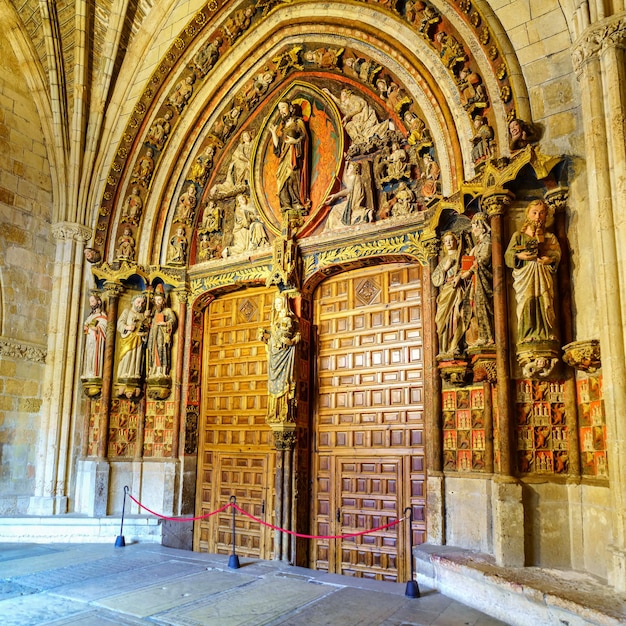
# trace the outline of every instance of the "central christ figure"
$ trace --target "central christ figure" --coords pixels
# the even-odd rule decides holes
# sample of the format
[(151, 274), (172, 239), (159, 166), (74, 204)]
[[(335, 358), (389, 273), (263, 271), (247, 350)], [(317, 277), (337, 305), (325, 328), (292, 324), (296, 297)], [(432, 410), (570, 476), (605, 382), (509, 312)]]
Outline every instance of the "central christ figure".
[(277, 189), (281, 211), (297, 210), (307, 214), (311, 204), (309, 197), (309, 132), (299, 104), (285, 101), (281, 101), (278, 105), (280, 123), (270, 128), (274, 147), (274, 153), (278, 158), (278, 165), (276, 173)]

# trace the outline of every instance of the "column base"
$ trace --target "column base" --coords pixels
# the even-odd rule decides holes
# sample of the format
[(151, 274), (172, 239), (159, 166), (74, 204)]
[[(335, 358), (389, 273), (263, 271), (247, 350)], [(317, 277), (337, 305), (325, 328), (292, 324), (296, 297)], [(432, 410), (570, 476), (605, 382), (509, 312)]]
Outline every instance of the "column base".
[(497, 481), (493, 482), (493, 545), (496, 564), (501, 567), (524, 567), (525, 563), (524, 522), (524, 510), (522, 500), (522, 486), (512, 480), (506, 481)]

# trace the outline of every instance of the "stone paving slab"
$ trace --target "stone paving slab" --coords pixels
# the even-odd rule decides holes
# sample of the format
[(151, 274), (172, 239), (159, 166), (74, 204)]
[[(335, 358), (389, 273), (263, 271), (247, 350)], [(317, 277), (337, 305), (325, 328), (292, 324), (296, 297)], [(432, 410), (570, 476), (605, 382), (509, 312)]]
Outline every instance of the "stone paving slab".
[(96, 577), (86, 581), (69, 584), (54, 589), (53, 593), (56, 595), (87, 602), (91, 602), (119, 594), (120, 588), (127, 592), (166, 583), (166, 582), (176, 578), (206, 571), (207, 569), (203, 564), (199, 564), (165, 560), (149, 566), (137, 567), (118, 573)]
[[(196, 605), (159, 615), (154, 617), (156, 623), (171, 626), (263, 626), (274, 622), (283, 615), (316, 600), (336, 592), (337, 588), (299, 580), (278, 580), (273, 577), (269, 579), (259, 579), (244, 588), (239, 587), (233, 592), (222, 594)], [(342, 622), (336, 621), (335, 625), (339, 626)]]
[(51, 597), (46, 594), (34, 594), (5, 600), (0, 606), (0, 619), (3, 626), (33, 626), (47, 623), (51, 621), (85, 611), (88, 607), (82, 603), (77, 603), (67, 599)]
[(100, 600), (97, 604), (106, 608), (113, 609), (122, 613), (137, 617), (146, 617), (155, 615), (176, 607), (179, 612), (180, 607), (199, 600), (239, 586), (254, 581), (255, 577), (236, 573), (227, 573), (216, 571), (208, 571), (181, 578), (159, 585), (155, 585), (136, 591), (119, 594)]

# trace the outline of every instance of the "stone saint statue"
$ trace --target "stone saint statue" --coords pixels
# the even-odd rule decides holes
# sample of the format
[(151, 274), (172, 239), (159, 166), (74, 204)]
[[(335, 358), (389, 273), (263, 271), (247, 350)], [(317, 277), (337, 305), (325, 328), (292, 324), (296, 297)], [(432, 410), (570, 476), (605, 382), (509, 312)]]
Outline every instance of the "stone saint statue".
[(295, 395), (295, 386), (294, 371), (296, 351), (296, 347), (301, 338), (296, 317), (289, 309), (288, 298), (286, 294), (279, 294), (275, 297), (270, 330), (258, 329), (258, 339), (265, 342), (268, 358), (268, 391), (269, 397), (267, 419), (267, 423), (281, 423), (292, 422), (296, 419), (293, 410)]
[(437, 266), (432, 275), (432, 282), (439, 290), (437, 301), (437, 309), (435, 321), (439, 340), (439, 357), (450, 359), (460, 357), (463, 352), (463, 342), (468, 321), (468, 313), (466, 309), (466, 301), (467, 281), (463, 279), (461, 264), (461, 242), (455, 233), (449, 231), (443, 234), (442, 241), (444, 250)]
[(491, 229), (485, 213), (478, 213), (473, 216), (471, 223), (471, 228), (474, 244), (468, 255), (472, 265), (461, 274), (464, 279), (471, 279), (469, 287), (469, 301), (471, 312), (471, 319), (467, 332), (466, 339), (469, 347), (490, 346), (494, 344), (493, 280), (492, 263)]
[(167, 306), (166, 297), (162, 284), (158, 284), (154, 297), (154, 305), (151, 315), (151, 321), (147, 345), (148, 379), (169, 377), (171, 364), (171, 358), (172, 338), (177, 326), (177, 318), (172, 309)]
[(280, 123), (270, 128), (274, 149), (274, 153), (278, 158), (278, 165), (276, 173), (277, 191), (280, 203), (280, 207), (283, 212), (292, 209), (305, 212), (310, 208), (309, 189), (309, 147), (310, 139), (307, 126), (302, 116), (300, 105), (284, 101), (278, 103)]
[(546, 231), (548, 208), (544, 200), (534, 200), (526, 208), (526, 219), (521, 229), (513, 234), (505, 254), (505, 264), (513, 270), (513, 285), (517, 303), (518, 343), (541, 341), (553, 341), (557, 339), (555, 305), (555, 275), (561, 255), (561, 250), (556, 236)]
[(144, 372), (144, 358), (145, 346), (148, 334), (147, 321), (145, 313), (146, 305), (146, 299), (144, 295), (137, 295), (133, 299), (130, 307), (126, 308), (119, 317), (117, 324), (117, 329), (120, 335), (119, 346), (119, 359), (117, 373), (118, 382), (125, 384), (130, 383), (135, 385), (140, 383)]
[(91, 311), (84, 323), (85, 344), (82, 379), (98, 379), (102, 377), (102, 373), (104, 360), (104, 352), (106, 341), (107, 317), (103, 310), (101, 298), (97, 295), (93, 294), (89, 298)]

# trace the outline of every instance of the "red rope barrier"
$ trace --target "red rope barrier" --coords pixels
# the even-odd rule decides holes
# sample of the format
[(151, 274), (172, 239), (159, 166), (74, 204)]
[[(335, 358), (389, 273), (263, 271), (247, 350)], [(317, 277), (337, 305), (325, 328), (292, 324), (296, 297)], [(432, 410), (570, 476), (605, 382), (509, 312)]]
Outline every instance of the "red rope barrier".
[(384, 525), (368, 530), (331, 536), (305, 534), (281, 528), (264, 521), (252, 515), (234, 503), (230, 502), (216, 510), (201, 516), (195, 517), (171, 517), (165, 516), (154, 511), (145, 506), (129, 493), (128, 497), (141, 508), (153, 515), (162, 519), (178, 522), (202, 520), (224, 511), (232, 506), (237, 511), (260, 524), (265, 526), (273, 530), (282, 532), (296, 537), (312, 539), (340, 539), (365, 535), (379, 531), (396, 525), (405, 520), (405, 517), (396, 520)]
[(230, 507), (232, 503), (228, 503), (219, 509), (204, 515), (196, 517), (168, 517), (151, 510), (140, 502), (129, 493), (128, 495), (131, 500), (136, 503), (139, 507), (160, 518), (163, 519), (177, 522), (194, 521), (205, 519), (216, 514), (224, 511)]

